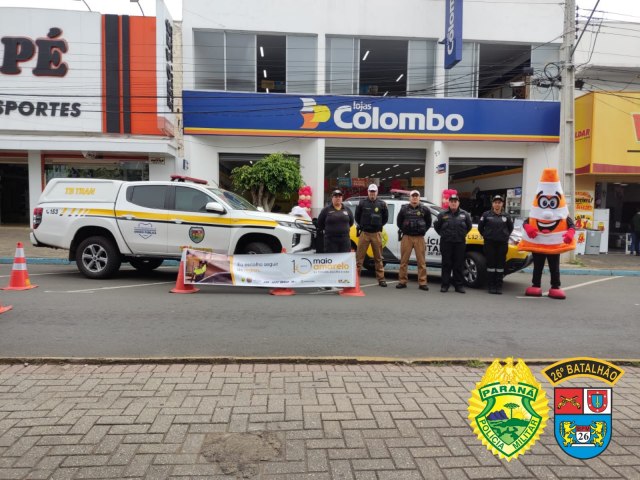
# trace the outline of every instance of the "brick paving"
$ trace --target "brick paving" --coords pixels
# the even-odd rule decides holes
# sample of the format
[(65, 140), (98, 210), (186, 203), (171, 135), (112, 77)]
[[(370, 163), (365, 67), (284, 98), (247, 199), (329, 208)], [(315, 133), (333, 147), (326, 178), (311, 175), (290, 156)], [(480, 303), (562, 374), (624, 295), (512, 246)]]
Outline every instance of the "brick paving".
[[(614, 433), (608, 449), (597, 458), (582, 462), (564, 454), (554, 441), (552, 419), (543, 436), (529, 452), (510, 462), (498, 460), (475, 438), (466, 418), (468, 397), (485, 369), (455, 366), (280, 364), (44, 365), (0, 364), (0, 479), (83, 479), (87, 478), (210, 479), (234, 478), (200, 454), (207, 433), (273, 431), (283, 444), (279, 458), (259, 463), (257, 479), (338, 479), (371, 480), (537, 478), (554, 479), (577, 478), (640, 478), (640, 367), (625, 367), (626, 373), (614, 389)], [(541, 365), (531, 367), (541, 381)], [(548, 397), (553, 397), (552, 388), (543, 382)]]

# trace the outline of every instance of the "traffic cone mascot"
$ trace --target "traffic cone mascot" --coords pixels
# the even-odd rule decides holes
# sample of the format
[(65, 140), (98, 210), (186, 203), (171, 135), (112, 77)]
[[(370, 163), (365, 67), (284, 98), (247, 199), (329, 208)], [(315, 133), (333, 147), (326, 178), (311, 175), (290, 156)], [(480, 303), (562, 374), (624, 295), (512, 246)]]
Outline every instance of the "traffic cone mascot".
[(565, 299), (566, 295), (560, 287), (560, 254), (575, 249), (576, 245), (574, 222), (568, 215), (568, 209), (562, 187), (556, 169), (545, 169), (542, 174), (529, 218), (525, 219), (523, 225), (524, 234), (518, 246), (518, 250), (532, 252), (534, 267), (532, 285), (526, 289), (525, 296), (542, 297), (541, 278), (546, 259), (548, 263), (551, 277), (551, 287), (547, 296), (556, 299)]

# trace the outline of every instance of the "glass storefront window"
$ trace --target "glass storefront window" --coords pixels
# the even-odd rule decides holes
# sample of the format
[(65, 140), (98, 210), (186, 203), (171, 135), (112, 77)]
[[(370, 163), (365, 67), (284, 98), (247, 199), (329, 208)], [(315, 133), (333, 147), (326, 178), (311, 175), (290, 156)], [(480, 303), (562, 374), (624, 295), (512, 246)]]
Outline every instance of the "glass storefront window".
[(54, 178), (97, 178), (130, 181), (149, 180), (149, 165), (145, 162), (122, 162), (106, 164), (98, 164), (76, 163), (70, 162), (62, 164), (58, 163), (52, 164), (45, 164), (45, 176), (46, 182)]

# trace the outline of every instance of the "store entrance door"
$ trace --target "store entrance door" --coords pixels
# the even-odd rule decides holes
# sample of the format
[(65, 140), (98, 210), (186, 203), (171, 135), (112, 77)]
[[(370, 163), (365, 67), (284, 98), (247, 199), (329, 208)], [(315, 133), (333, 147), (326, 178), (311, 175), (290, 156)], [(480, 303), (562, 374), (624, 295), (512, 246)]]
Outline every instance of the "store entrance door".
[(0, 164), (0, 224), (29, 224), (29, 208), (28, 165)]

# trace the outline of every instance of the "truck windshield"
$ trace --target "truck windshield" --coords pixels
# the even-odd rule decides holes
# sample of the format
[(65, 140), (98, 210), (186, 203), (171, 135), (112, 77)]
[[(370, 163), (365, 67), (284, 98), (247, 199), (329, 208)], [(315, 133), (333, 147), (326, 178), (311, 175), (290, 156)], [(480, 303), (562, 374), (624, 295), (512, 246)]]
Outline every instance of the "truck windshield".
[(233, 209), (238, 210), (246, 210), (257, 211), (257, 208), (251, 204), (248, 200), (232, 192), (220, 189), (212, 188), (208, 188), (216, 197)]

